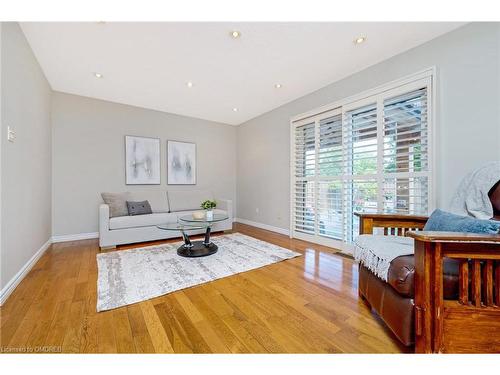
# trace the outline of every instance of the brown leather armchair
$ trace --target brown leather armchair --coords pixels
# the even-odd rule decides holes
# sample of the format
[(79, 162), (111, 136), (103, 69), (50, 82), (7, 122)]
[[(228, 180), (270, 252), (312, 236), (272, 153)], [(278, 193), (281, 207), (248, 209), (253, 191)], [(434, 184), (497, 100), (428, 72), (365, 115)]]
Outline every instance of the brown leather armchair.
[[(405, 346), (415, 345), (415, 351), (419, 353), (444, 352), (500, 352), (500, 235), (489, 235), (466, 233), (442, 232), (426, 232), (422, 231), (427, 220), (425, 216), (381, 214), (360, 214), (360, 234), (372, 234), (374, 228), (383, 228), (384, 235), (406, 235), (415, 238), (415, 255), (396, 257), (390, 264), (387, 283), (379, 278), (363, 265), (359, 265), (359, 295), (382, 319)], [(488, 193), (494, 209), (494, 218), (500, 221), (500, 180)]]

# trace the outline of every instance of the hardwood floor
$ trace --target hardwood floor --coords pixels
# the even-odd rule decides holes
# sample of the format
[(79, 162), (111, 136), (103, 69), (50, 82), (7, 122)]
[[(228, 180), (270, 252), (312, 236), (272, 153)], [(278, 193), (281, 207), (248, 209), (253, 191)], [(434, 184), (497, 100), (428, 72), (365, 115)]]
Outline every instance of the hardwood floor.
[[(97, 266), (95, 257), (98, 250), (97, 239), (55, 244), (47, 251), (0, 309), (1, 333), (0, 345), (3, 352), (147, 353), (397, 353), (406, 351), (357, 295), (357, 267), (352, 259), (336, 254), (334, 249), (289, 238), (279, 234), (236, 223), (234, 230), (305, 254), (296, 258), (173, 293), (147, 301), (100, 313), (96, 313), (96, 292)], [(133, 246), (124, 246), (114, 251), (122, 250)]]

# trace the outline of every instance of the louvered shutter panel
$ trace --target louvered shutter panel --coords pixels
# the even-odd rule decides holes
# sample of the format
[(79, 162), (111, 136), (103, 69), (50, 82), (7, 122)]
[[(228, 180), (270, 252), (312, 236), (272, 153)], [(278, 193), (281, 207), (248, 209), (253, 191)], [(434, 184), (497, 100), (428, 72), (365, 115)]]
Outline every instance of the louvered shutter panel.
[(377, 109), (375, 103), (364, 107), (347, 112), (345, 120), (346, 136), (344, 139), (345, 146), (344, 148), (347, 174), (352, 175), (358, 175), (375, 174), (377, 171)]
[(346, 172), (344, 202), (345, 211), (344, 232), (344, 241), (350, 242), (359, 232), (359, 218), (353, 214), (356, 212), (368, 212), (373, 213), (377, 212), (378, 206), (378, 189), (376, 176), (377, 170), (377, 154), (378, 148), (377, 125), (377, 108), (375, 103), (346, 112), (344, 121), (345, 123), (346, 137), (344, 139), (344, 149), (346, 164)]
[[(342, 116), (339, 114), (334, 116), (328, 117), (319, 121), (318, 179), (317, 196), (318, 232), (320, 236), (342, 240), (343, 236), (343, 216), (342, 193), (342, 181), (340, 177), (343, 173), (343, 150), (342, 127)], [(338, 177), (338, 179), (329, 179), (329, 177)]]
[(384, 206), (384, 212), (389, 213), (412, 214), (420, 214), (425, 215), (428, 211), (428, 177), (390, 177), (388, 178), (384, 178), (383, 186)]
[(315, 228), (315, 188), (314, 181), (308, 180), (308, 178), (315, 176), (316, 162), (315, 122), (295, 127), (295, 167), (295, 180), (293, 204), (294, 224), (295, 230), (306, 233), (315, 233)]
[(384, 100), (383, 147), (383, 171), (384, 175), (383, 188), (383, 212), (419, 214), (425, 214), (428, 210), (428, 164), (429, 156), (427, 118), (428, 107), (427, 98), (427, 89), (425, 88)]
[(319, 120), (319, 140), (318, 163), (319, 170), (318, 173), (320, 177), (327, 176), (339, 176), (343, 174), (343, 159), (342, 118), (341, 114), (338, 115)]
[(295, 129), (295, 177), (299, 179), (315, 175), (315, 171), (316, 156), (315, 151), (315, 122), (300, 126)]

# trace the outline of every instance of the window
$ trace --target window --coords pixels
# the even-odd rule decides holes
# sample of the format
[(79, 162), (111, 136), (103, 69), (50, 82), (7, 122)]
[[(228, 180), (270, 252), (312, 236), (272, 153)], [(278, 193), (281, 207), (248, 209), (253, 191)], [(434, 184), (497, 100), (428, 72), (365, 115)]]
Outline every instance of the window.
[(319, 110), (292, 122), (292, 236), (333, 245), (351, 242), (359, 232), (359, 221), (354, 212), (372, 212), (426, 214), (431, 207), (430, 115), (431, 74), (425, 77), (373, 91), (368, 95), (360, 95), (361, 99), (350, 100)]

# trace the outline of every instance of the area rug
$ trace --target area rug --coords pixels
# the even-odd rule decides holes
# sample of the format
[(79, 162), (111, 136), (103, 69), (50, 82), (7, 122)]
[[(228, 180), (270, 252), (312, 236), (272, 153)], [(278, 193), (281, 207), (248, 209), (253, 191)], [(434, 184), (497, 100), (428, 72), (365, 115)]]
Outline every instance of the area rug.
[(214, 237), (211, 240), (218, 246), (218, 252), (209, 256), (197, 258), (186, 258), (177, 255), (177, 249), (182, 243), (175, 243), (97, 254), (98, 273), (97, 292), (97, 311), (104, 311), (139, 302), (179, 290), (261, 267), (296, 257), (302, 254), (238, 233)]

